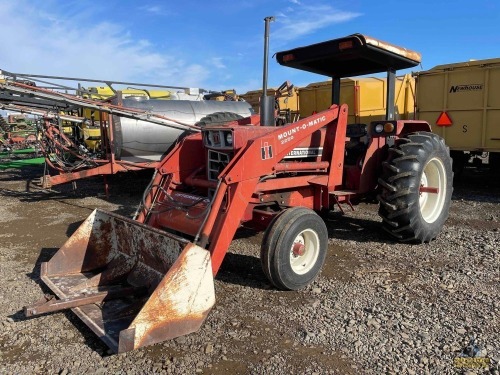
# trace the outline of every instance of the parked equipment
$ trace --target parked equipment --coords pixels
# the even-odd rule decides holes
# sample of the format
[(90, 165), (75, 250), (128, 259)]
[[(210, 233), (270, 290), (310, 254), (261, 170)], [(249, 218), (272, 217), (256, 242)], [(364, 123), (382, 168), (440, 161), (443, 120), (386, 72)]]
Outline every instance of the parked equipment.
[[(22, 150), (27, 149), (36, 145), (38, 139), (39, 139), (36, 125), (32, 119), (30, 119), (23, 115), (15, 115), (9, 114), (6, 121), (0, 114), (0, 151), (9, 150)], [(1, 103), (0, 108), (1, 110)]]
[(173, 145), (180, 138), (187, 134), (200, 131), (200, 126), (206, 117), (216, 112), (231, 112), (242, 117), (250, 116), (253, 112), (249, 104), (243, 101), (212, 101), (203, 99), (204, 94), (208, 95), (212, 93), (204, 90), (167, 86), (157, 86), (161, 88), (171, 87), (174, 92), (168, 91), (130, 88), (120, 91), (113, 88), (112, 84), (121, 84), (142, 85), (149, 88), (154, 85), (106, 81), (107, 87), (91, 87), (85, 90), (80, 84), (74, 95), (60, 91), (64, 88), (69, 91), (69, 87), (54, 82), (49, 88), (39, 87), (31, 81), (19, 80), (20, 77), (36, 80), (43, 78), (43, 84), (48, 82), (44, 79), (59, 80), (77, 80), (75, 78), (21, 74), (1, 71), (3, 78), (0, 82), (0, 108), (41, 116), (38, 129), (42, 136), (40, 147), (46, 159), (47, 168), (41, 179), (42, 186), (48, 188), (52, 186), (98, 175), (106, 175), (135, 170), (154, 169), (161, 158)]
[(459, 173), (468, 161), (481, 165), (484, 159), (488, 156), (490, 167), (500, 170), (500, 89), (500, 59), (478, 60), (437, 66), (427, 71), (418, 72), (414, 74), (417, 81), (417, 107), (416, 112), (417, 118), (428, 122), (433, 125), (433, 131), (442, 137), (450, 147), (455, 169)]
[[(115, 141), (115, 156), (121, 160), (134, 161), (158, 161), (170, 149), (177, 139), (185, 134), (184, 130), (160, 125), (123, 117), (114, 116), (113, 137)], [(123, 99), (122, 103), (125, 107), (138, 109), (158, 114), (177, 121), (194, 126), (211, 114), (219, 112), (230, 112), (242, 117), (248, 117), (253, 113), (249, 103), (242, 101), (218, 101), (206, 100), (200, 101), (178, 100), (147, 100)]]
[[(345, 78), (341, 80), (340, 98), (340, 102), (348, 104), (349, 108), (349, 123), (368, 123), (374, 121), (384, 120), (386, 111), (387, 85), (387, 79), (380, 77), (360, 77), (356, 78)], [(313, 83), (299, 89), (298, 93), (300, 108), (300, 117), (308, 117), (311, 113), (327, 109), (330, 105), (332, 97), (331, 88), (332, 83), (329, 81)], [(414, 100), (415, 82), (409, 73), (405, 75), (396, 77), (396, 84), (394, 101), (395, 105), (395, 113), (396, 119), (414, 119)]]
[[(277, 111), (276, 122), (279, 126), (285, 123), (294, 122), (298, 120), (299, 116), (299, 89), (286, 80), (279, 88), (269, 88), (267, 91), (267, 95), (275, 96), (275, 110)], [(257, 114), (260, 109), (260, 100), (262, 96), (262, 90), (252, 90), (240, 96), (240, 97), (249, 103)], [(329, 106), (322, 108), (326, 110)]]
[(237, 229), (243, 225), (265, 231), (261, 252), (262, 267), (270, 282), (279, 289), (296, 290), (312, 282), (319, 272), (325, 260), (328, 237), (327, 228), (319, 213), (332, 210), (344, 204), (350, 207), (367, 197), (379, 196), (384, 229), (401, 241), (428, 242), (438, 235), (448, 214), (452, 189), (451, 162), (447, 148), (441, 138), (431, 133), (429, 125), (422, 121), (394, 120), (394, 105), (387, 107), (387, 119), (369, 124), (347, 124), (348, 106), (335, 104), (342, 77), (386, 71), (393, 88), (388, 90), (388, 103), (393, 103), (395, 70), (419, 65), (420, 54), (359, 34), (278, 53), (276, 58), (280, 64), (333, 77), (333, 105), (324, 111), (283, 126), (261, 126), (257, 116), (242, 119), (225, 112), (208, 117), (201, 132), (187, 136), (161, 161), (134, 220), (98, 210), (94, 211), (48, 263), (42, 263), (41, 278), (57, 296), (25, 309), (27, 316), (70, 307), (113, 351), (124, 352), (196, 331), (206, 318), (215, 301), (213, 278), (217, 273)]

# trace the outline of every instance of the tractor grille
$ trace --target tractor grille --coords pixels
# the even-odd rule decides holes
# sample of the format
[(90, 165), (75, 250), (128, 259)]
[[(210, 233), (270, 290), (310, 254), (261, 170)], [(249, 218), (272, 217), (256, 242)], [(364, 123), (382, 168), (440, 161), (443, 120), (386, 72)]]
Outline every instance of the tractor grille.
[(220, 173), (227, 165), (233, 157), (233, 153), (224, 152), (226, 153), (216, 151), (209, 149), (208, 152), (208, 163), (207, 168), (208, 176), (208, 180), (213, 181), (218, 181), (218, 177)]

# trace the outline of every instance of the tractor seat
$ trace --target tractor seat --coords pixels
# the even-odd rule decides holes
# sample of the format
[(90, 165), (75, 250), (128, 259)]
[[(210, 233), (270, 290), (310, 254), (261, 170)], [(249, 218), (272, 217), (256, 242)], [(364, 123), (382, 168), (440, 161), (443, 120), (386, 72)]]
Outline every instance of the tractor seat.
[(347, 127), (346, 136), (350, 138), (359, 138), (364, 136), (367, 135), (367, 125), (365, 124), (361, 124), (355, 123), (353, 124), (347, 124)]

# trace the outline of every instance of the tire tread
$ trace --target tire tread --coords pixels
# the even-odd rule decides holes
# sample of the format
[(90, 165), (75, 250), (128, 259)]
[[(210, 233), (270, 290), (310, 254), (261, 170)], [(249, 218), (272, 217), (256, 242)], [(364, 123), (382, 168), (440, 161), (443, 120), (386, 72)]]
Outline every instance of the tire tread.
[[(382, 228), (401, 242), (429, 242), (434, 239), (441, 230), (448, 216), (451, 199), (453, 174), (451, 167), (452, 163), (449, 154), (449, 150), (442, 138), (435, 134), (427, 132), (415, 132), (398, 139), (393, 147), (389, 149), (388, 158), (382, 165), (382, 174), (379, 181), (381, 192), (377, 197), (380, 203), (379, 214), (382, 217)], [(419, 199), (419, 189), (421, 176), (426, 163), (434, 157), (439, 158), (445, 167), (447, 188), (443, 210), (434, 223), (428, 223), (421, 217)]]

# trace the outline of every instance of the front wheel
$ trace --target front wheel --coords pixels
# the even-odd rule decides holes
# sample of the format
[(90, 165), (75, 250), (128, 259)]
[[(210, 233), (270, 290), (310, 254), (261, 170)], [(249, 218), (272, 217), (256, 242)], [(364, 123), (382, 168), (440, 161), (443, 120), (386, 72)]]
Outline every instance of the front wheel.
[(326, 257), (328, 234), (324, 221), (312, 210), (301, 207), (295, 207), (286, 210), (275, 218), (265, 233), (261, 248), (261, 263), (264, 272), (273, 285), (282, 290), (296, 290), (304, 287), (314, 280), (320, 271)]
[(383, 220), (383, 228), (392, 235), (402, 241), (419, 242), (430, 242), (439, 234), (448, 216), (451, 200), (453, 175), (452, 164), (448, 149), (443, 139), (435, 134), (427, 132), (416, 132), (397, 140), (394, 146), (389, 149), (389, 159), (383, 163), (383, 172), (379, 181), (382, 191), (378, 198), (380, 202), (379, 214)]

